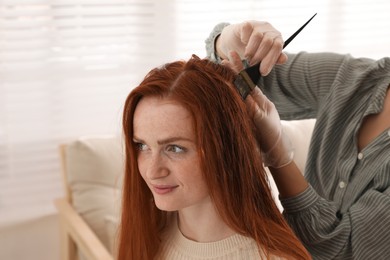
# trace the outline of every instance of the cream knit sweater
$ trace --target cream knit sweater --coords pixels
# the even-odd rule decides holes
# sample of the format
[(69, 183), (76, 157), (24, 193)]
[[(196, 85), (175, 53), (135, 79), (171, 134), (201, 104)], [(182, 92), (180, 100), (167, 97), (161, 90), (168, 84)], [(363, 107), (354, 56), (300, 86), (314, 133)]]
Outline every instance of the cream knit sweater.
[[(172, 223), (172, 228), (166, 235), (158, 259), (179, 260), (198, 260), (202, 259), (213, 260), (250, 260), (267, 259), (260, 251), (255, 241), (251, 238), (236, 234), (219, 241), (207, 243), (202, 243), (193, 241), (183, 236), (177, 225)], [(281, 259), (277, 257), (271, 257), (272, 260)]]

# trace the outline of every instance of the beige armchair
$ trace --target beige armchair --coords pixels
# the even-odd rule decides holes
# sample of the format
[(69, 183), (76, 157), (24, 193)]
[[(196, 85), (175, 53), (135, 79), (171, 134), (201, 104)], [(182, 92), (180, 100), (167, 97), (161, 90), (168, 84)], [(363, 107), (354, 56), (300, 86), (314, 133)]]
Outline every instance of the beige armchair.
[(120, 190), (123, 168), (122, 146), (119, 138), (114, 136), (90, 136), (74, 140), (60, 146), (60, 151), (65, 191), (65, 197), (56, 200), (55, 204), (59, 214), (61, 237), (61, 256), (63, 260), (81, 259), (86, 260), (114, 260), (116, 231), (120, 205)]
[[(62, 238), (62, 260), (76, 259), (91, 260), (107, 260), (115, 259), (115, 254), (117, 229), (120, 210), (120, 194), (122, 184), (124, 151), (121, 138), (113, 136), (88, 136), (71, 141), (61, 146), (60, 149), (66, 198), (56, 199), (55, 204), (59, 213)], [(310, 139), (315, 120), (304, 120), (300, 121), (282, 121), (284, 131), (290, 138), (295, 149), (295, 160), (299, 168), (303, 171)], [(278, 198), (278, 192), (271, 177), (270, 184), (277, 204), (282, 211)]]

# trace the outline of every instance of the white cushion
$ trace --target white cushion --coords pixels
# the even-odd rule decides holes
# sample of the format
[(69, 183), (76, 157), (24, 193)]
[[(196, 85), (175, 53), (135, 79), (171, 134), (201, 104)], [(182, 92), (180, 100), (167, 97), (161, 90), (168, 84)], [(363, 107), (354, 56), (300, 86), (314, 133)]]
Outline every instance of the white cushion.
[(104, 218), (105, 222), (106, 236), (108, 237), (109, 241), (108, 241), (110, 246), (109, 250), (113, 255), (115, 260), (116, 258), (117, 260), (117, 253), (118, 239), (117, 241), (118, 235), (118, 228), (119, 224), (120, 216), (119, 214), (112, 214), (108, 215)]
[(69, 144), (66, 149), (66, 162), (67, 176), (72, 196), (72, 203), (75, 209), (92, 229), (108, 250), (112, 251), (112, 238), (108, 237), (105, 216), (118, 216), (120, 207), (120, 196), (122, 183), (124, 155), (123, 146), (120, 138), (113, 136), (87, 136), (79, 139)]
[(288, 136), (291, 142), (294, 149), (294, 160), (301, 172), (304, 173), (305, 164), (307, 156), (309, 146), (312, 133), (316, 120), (314, 119), (305, 119), (307, 120), (282, 121), (282, 125), (284, 133)]

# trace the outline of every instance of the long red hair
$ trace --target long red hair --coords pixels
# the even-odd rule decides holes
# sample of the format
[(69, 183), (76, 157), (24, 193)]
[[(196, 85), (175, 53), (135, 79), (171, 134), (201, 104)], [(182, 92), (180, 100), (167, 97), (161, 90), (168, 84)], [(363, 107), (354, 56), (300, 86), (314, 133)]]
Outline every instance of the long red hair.
[(233, 84), (236, 73), (225, 67), (194, 56), (188, 61), (176, 61), (150, 71), (138, 87), (131, 91), (125, 103), (123, 121), (126, 153), (123, 197), (118, 254), (119, 260), (132, 259), (155, 259), (161, 244), (161, 236), (167, 225), (168, 212), (159, 210), (152, 201), (152, 194), (138, 171), (136, 148), (133, 143), (133, 115), (138, 102), (145, 96), (167, 97), (180, 103), (192, 114), (202, 170), (213, 202), (223, 221), (238, 233), (253, 238), (266, 255), (277, 255), (291, 259), (310, 259), (309, 255), (287, 224), (274, 201), (268, 183), (267, 175), (263, 166), (254, 134), (254, 126), (247, 113), (246, 107)]

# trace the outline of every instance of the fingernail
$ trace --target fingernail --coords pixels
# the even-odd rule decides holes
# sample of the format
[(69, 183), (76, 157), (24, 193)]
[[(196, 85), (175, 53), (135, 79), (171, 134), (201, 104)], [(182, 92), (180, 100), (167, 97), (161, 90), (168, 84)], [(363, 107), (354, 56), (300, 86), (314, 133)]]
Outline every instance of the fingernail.
[(245, 57), (244, 63), (245, 61), (245, 66), (247, 66), (250, 65), (248, 66), (252, 65), (250, 62), (250, 57)]

